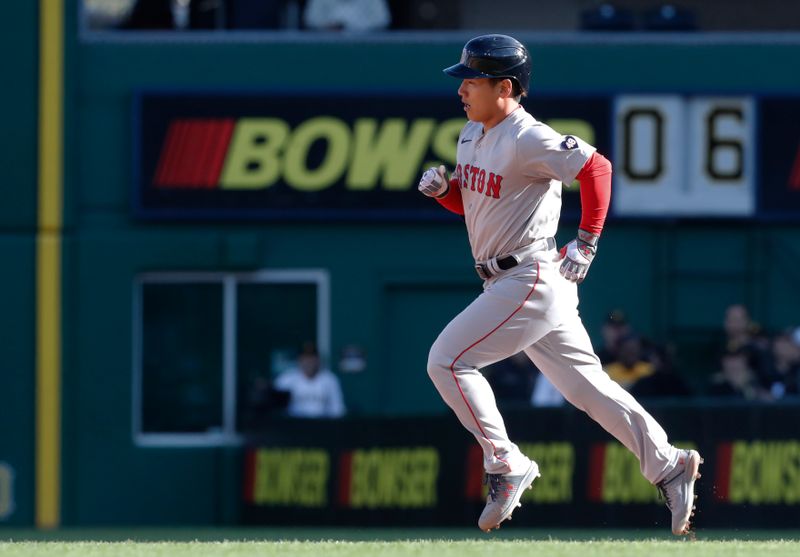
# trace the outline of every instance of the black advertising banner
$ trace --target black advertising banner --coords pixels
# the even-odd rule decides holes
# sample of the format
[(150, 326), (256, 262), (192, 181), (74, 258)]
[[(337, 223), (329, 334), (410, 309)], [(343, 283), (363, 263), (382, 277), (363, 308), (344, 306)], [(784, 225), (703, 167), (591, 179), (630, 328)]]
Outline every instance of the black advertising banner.
[(800, 98), (777, 97), (761, 99), (759, 138), (760, 154), (759, 176), (760, 180), (760, 211), (764, 216), (800, 218)]
[[(466, 120), (456, 91), (451, 94), (401, 94), (378, 92), (282, 94), (278, 93), (228, 93), (212, 94), (145, 92), (136, 96), (134, 115), (134, 210), (137, 217), (155, 220), (211, 219), (215, 220), (374, 219), (447, 219), (449, 213), (417, 192), (416, 185), (424, 169), (443, 163), (451, 172), (454, 167), (457, 137)], [(562, 133), (578, 135), (607, 153), (610, 147), (610, 99), (603, 97), (534, 98), (524, 102), (530, 112)], [(564, 215), (579, 215), (579, 195), (568, 190), (564, 197)]]
[[(270, 432), (250, 438), (245, 449), (241, 519), (249, 524), (396, 526), (474, 526), (486, 500), (481, 450), (452, 415), (438, 417), (393, 419), (350, 419), (338, 421), (281, 421), (270, 424)], [(800, 418), (800, 405), (699, 404), (692, 406), (666, 404), (649, 409), (678, 446), (697, 449), (705, 459), (696, 488), (698, 496), (697, 528), (795, 527), (800, 521), (800, 439), (795, 428)], [(522, 497), (523, 507), (515, 512), (512, 527), (661, 527), (669, 532), (670, 516), (655, 488), (641, 476), (638, 459), (583, 413), (568, 407), (507, 412), (504, 419), (510, 434), (523, 452), (538, 461), (542, 475)]]

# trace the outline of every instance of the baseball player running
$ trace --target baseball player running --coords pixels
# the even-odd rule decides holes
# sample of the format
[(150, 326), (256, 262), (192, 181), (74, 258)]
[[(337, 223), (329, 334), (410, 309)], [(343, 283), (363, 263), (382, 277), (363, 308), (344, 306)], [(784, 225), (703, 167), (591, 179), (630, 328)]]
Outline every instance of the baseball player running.
[[(592, 417), (639, 458), (642, 474), (661, 491), (672, 514), (672, 532), (677, 535), (688, 534), (694, 507), (694, 485), (702, 459), (696, 451), (672, 447), (664, 430), (638, 402), (603, 371), (578, 314), (577, 284), (584, 280), (596, 252), (610, 201), (611, 163), (579, 137), (563, 136), (536, 119), (519, 104), (529, 89), (531, 66), (528, 50), (512, 37), (494, 34), (478, 36), (466, 43), (459, 63), (443, 71), (462, 80), (458, 92), (469, 120), (459, 136), (456, 167), (449, 179), (443, 166), (426, 170), (419, 183), (419, 191), (464, 217), (477, 273), (483, 281), (483, 293), (447, 325), (431, 348), (426, 368), (439, 393), (482, 447), (489, 495), (477, 525), (486, 532), (498, 528), (519, 505), (521, 495), (539, 475), (538, 466), (509, 439), (492, 390), (478, 369), (523, 351), (569, 402)], [(576, 238), (557, 252), (554, 238), (560, 216), (562, 183), (571, 183), (576, 177), (580, 183), (582, 217)]]

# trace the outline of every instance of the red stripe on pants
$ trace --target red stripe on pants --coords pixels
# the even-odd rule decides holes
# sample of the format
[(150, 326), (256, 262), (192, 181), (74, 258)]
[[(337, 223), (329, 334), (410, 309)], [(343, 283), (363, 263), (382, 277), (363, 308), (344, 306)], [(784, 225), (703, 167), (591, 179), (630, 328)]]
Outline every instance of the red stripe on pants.
[(502, 462), (509, 464), (503, 459), (498, 457), (496, 453), (496, 448), (493, 442), (489, 439), (476, 416), (463, 391), (457, 377), (454, 367), (456, 363), (464, 354), (497, 331), (511, 319), (515, 314), (519, 312), (532, 295), (538, 283), (540, 270), (538, 261), (536, 262), (537, 268), (536, 279), (530, 291), (520, 305), (505, 319), (493, 329), (461, 352), (457, 356), (450, 365), (450, 370), (454, 380), (464, 402), (480, 432), (484, 439), (486, 439), (492, 447), (493, 455)]

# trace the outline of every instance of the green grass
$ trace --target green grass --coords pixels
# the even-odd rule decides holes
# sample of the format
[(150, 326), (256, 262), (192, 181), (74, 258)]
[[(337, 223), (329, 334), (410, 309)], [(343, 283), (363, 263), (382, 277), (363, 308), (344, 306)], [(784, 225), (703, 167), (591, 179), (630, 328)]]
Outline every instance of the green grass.
[(676, 557), (713, 557), (800, 556), (800, 531), (717, 531), (699, 532), (695, 541), (673, 537), (661, 531), (508, 529), (490, 535), (464, 530), (353, 529), (265, 528), (221, 530), (196, 529), (62, 530), (52, 532), (0, 529), (0, 556), (7, 557), (72, 556), (77, 557), (254, 557), (258, 556), (293, 557), (478, 557), (501, 556), (572, 557), (615, 556)]
[(673, 557), (678, 550), (681, 556), (699, 556), (752, 557), (764, 555), (775, 556), (797, 556), (800, 548), (797, 541), (710, 541), (682, 542), (658, 540), (602, 540), (594, 541), (536, 540), (487, 540), (481, 541), (409, 540), (405, 541), (356, 542), (350, 541), (300, 541), (242, 542), (238, 541), (200, 542), (0, 542), (0, 553), (5, 557), (71, 556), (80, 557), (106, 556), (133, 557), (241, 557), (258, 556), (303, 557), (423, 557), (485, 557), (489, 555), (529, 555), (563, 557), (621, 556)]

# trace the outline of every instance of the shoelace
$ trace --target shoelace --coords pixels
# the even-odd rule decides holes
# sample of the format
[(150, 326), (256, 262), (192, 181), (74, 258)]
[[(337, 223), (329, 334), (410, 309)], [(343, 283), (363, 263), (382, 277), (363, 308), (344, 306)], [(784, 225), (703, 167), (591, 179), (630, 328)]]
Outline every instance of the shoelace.
[(496, 501), (501, 478), (500, 474), (488, 474), (484, 474), (483, 485), (488, 485), (488, 490), (492, 501)]

